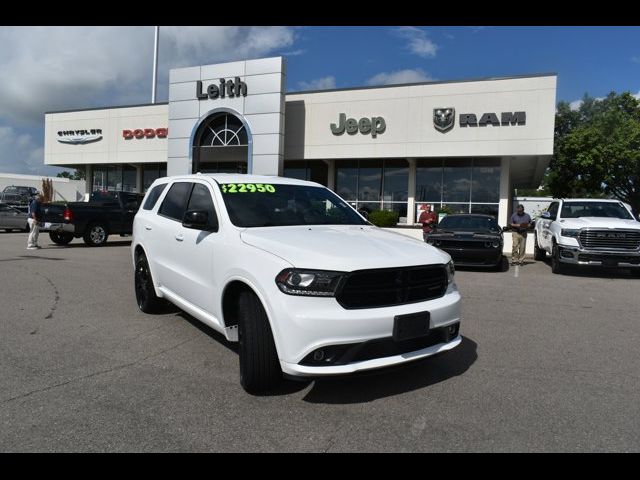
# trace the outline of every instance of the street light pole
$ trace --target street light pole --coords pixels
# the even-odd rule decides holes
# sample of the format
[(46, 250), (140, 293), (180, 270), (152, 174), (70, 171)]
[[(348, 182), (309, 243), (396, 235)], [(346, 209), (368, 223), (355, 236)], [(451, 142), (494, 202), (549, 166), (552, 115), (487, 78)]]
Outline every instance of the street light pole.
[(152, 103), (155, 104), (156, 102), (156, 95), (157, 77), (158, 59), (159, 37), (159, 26), (155, 26), (154, 54), (153, 61), (153, 69), (152, 92)]

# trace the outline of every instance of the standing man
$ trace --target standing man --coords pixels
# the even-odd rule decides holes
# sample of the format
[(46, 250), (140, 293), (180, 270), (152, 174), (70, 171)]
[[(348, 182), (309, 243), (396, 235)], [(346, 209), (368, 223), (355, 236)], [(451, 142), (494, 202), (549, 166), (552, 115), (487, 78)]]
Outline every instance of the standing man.
[(431, 207), (429, 203), (421, 207), (422, 213), (421, 213), (418, 221), (423, 224), (423, 240), (426, 242), (428, 235), (433, 229), (436, 225), (437, 221), (437, 215), (431, 211)]
[(531, 223), (531, 217), (524, 212), (524, 206), (520, 204), (517, 207), (516, 213), (513, 214), (511, 218), (510, 225), (514, 230), (512, 234), (512, 250), (511, 265), (523, 265), (525, 255), (527, 231)]
[(38, 193), (30, 203), (28, 211), (28, 221), (30, 228), (30, 232), (28, 238), (27, 249), (32, 250), (42, 248), (38, 246), (39, 224), (42, 216), (41, 211), (41, 195)]

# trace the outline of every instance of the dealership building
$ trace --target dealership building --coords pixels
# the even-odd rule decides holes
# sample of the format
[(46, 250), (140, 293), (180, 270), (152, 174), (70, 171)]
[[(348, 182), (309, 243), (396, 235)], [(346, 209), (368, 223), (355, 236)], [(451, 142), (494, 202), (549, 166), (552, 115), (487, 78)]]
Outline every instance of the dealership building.
[(144, 192), (156, 177), (200, 172), (247, 172), (307, 179), (326, 185), (355, 206), (367, 210), (397, 210), (400, 225), (414, 225), (420, 205), (427, 202), (437, 209), (446, 206), (450, 212), (493, 213), (504, 226), (513, 209), (513, 189), (538, 187), (553, 152), (557, 76), (553, 74), (433, 82), (285, 93), (286, 68), (282, 56), (170, 70), (169, 101), (165, 103), (45, 113), (45, 165), (86, 169), (87, 190), (123, 190)]

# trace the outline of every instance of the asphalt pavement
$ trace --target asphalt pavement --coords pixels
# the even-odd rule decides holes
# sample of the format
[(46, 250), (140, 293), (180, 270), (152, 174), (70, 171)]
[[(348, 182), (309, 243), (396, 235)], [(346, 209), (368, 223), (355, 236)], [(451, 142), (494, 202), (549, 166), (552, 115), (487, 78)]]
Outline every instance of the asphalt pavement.
[(458, 269), (455, 278), (463, 297), (462, 344), (449, 353), (390, 371), (309, 382), (288, 382), (272, 395), (250, 396), (239, 385), (236, 345), (175, 308), (159, 315), (144, 315), (135, 304), (129, 238), (112, 237), (105, 247), (90, 248), (77, 238), (67, 247), (56, 246), (42, 233), (39, 251), (26, 250), (26, 233), (0, 233), (0, 452), (31, 451), (117, 452), (212, 451), (360, 452), (505, 451), (640, 451), (640, 282), (625, 271), (574, 270), (567, 275), (552, 275), (548, 263), (532, 261), (503, 273)]

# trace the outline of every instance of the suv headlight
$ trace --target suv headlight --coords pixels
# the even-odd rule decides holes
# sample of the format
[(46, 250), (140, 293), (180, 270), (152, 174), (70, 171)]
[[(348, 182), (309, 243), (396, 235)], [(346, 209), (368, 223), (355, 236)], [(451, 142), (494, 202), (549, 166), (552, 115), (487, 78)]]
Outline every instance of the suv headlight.
[(454, 280), (455, 270), (453, 261), (450, 261), (446, 266), (445, 270), (446, 269), (448, 284), (452, 284)]
[(278, 287), (284, 294), (303, 296), (313, 296), (330, 297), (334, 296), (342, 278), (346, 274), (342, 272), (315, 270), (293, 269), (285, 269), (277, 275), (275, 280)]
[(565, 237), (576, 238), (578, 237), (580, 233), (580, 229), (561, 229), (561, 236)]

